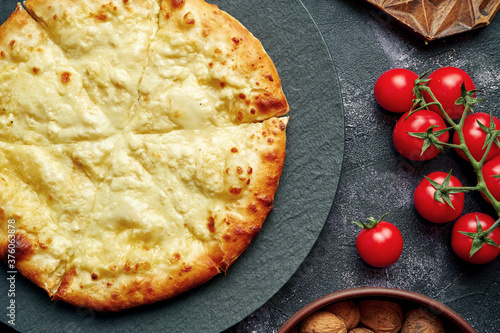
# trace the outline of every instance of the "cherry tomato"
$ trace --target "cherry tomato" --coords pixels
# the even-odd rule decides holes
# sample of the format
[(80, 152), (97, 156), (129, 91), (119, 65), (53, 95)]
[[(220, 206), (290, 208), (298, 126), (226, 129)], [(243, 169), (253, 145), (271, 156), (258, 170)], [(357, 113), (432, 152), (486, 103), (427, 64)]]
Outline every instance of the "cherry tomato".
[[(424, 178), (415, 189), (413, 198), (415, 207), (419, 214), (425, 219), (434, 223), (444, 223), (449, 222), (459, 217), (463, 210), (464, 204), (464, 193), (449, 193), (448, 195), (453, 207), (449, 205), (446, 201), (440, 202), (434, 199), (436, 188), (432, 185), (430, 181)], [(429, 174), (427, 177), (442, 185), (448, 175), (447, 173), (438, 171)], [(448, 186), (458, 187), (462, 186), (461, 182), (454, 176), (450, 175)]]
[[(465, 261), (476, 264), (484, 264), (493, 261), (500, 253), (500, 248), (489, 244), (483, 243), (483, 245), (472, 257), (470, 254), (473, 238), (472, 238), (461, 233), (460, 232), (478, 233), (477, 220), (479, 220), (483, 231), (484, 231), (494, 224), (495, 220), (491, 217), (483, 213), (476, 212), (463, 215), (455, 222), (452, 229), (451, 242), (452, 248), (456, 255)], [(500, 244), (500, 229), (497, 228), (487, 236), (497, 244)]]
[[(479, 125), (477, 122), (478, 121), (488, 128), (490, 125), (490, 114), (476, 112), (476, 113), (467, 115), (463, 127), (463, 134), (465, 143), (473, 157), (478, 161), (482, 158), (485, 150), (483, 148), (487, 134)], [(495, 156), (500, 155), (500, 147), (493, 143), (485, 161), (489, 160)], [(460, 140), (457, 132), (455, 132), (452, 139), (454, 144), (460, 144)], [(500, 130), (500, 119), (493, 117), (495, 128)], [(460, 149), (456, 149), (457, 153), (463, 158), (468, 159)]]
[[(455, 105), (455, 103), (461, 96), (461, 86), (465, 81), (465, 87), (467, 91), (475, 89), (475, 85), (469, 75), (461, 69), (454, 67), (442, 67), (432, 72), (428, 77), (429, 81), (428, 86), (436, 98), (442, 105), (446, 113), (453, 119), (457, 119), (462, 116), (464, 109), (464, 105)], [(436, 112), (440, 115), (442, 115), (440, 109), (435, 105), (430, 105), (429, 109)], [(424, 92), (423, 95), (426, 102), (430, 103), (432, 100), (428, 93)]]
[(500, 201), (500, 178), (494, 176), (500, 176), (500, 155), (498, 155), (492, 159), (484, 164), (482, 168), (483, 177), (487, 187), (489, 191), (497, 201)]
[[(419, 138), (414, 137), (408, 134), (408, 132), (426, 132), (429, 127), (436, 125), (433, 132), (446, 128), (446, 125), (443, 119), (434, 112), (427, 110), (421, 110), (414, 113), (408, 117), (409, 112), (403, 114), (396, 124), (393, 131), (393, 143), (396, 150), (403, 156), (414, 161), (423, 161), (432, 159), (439, 154), (439, 149), (431, 144), (422, 154), (422, 148), (424, 144), (424, 140)], [(442, 142), (448, 142), (450, 133), (446, 132), (437, 137)]]
[(413, 91), (414, 83), (418, 76), (417, 74), (410, 70), (402, 68), (397, 68), (386, 71), (377, 80), (374, 87), (374, 92), (375, 98), (381, 107), (390, 112), (401, 113), (408, 111), (412, 108), (414, 96)]
[(386, 221), (378, 221), (375, 225), (368, 228), (366, 226), (358, 235), (356, 241), (356, 248), (361, 258), (368, 264), (375, 267), (386, 267), (393, 264), (398, 260), (402, 253), (403, 247), (403, 240), (400, 230), (393, 224)]

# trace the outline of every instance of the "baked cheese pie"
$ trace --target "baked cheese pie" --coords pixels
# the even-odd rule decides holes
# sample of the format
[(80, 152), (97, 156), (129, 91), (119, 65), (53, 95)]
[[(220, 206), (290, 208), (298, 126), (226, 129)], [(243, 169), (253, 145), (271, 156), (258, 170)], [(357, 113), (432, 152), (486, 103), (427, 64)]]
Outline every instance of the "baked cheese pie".
[[(170, 298), (193, 288), (226, 271), (259, 232), (272, 207), (284, 161), (288, 106), (276, 68), (258, 40), (235, 19), (215, 6), (198, 0), (28, 0), (13, 13), (0, 29), (0, 251), (5, 261), (14, 256), (17, 270), (46, 291), (52, 299), (99, 311), (115, 311)], [(15, 233), (11, 231), (11, 221), (15, 221)]]

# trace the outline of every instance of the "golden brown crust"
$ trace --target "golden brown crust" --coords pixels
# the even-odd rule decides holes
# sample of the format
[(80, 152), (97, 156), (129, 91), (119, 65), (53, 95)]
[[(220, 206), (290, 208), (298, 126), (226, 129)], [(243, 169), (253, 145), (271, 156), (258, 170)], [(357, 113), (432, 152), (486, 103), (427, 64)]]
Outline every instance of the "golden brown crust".
[(259, 144), (267, 146), (261, 153), (259, 167), (254, 170), (246, 170), (252, 174), (252, 181), (249, 188), (248, 195), (241, 200), (238, 209), (229, 213), (223, 217), (228, 228), (219, 241), (224, 252), (224, 256), (220, 267), (224, 272), (229, 267), (248, 246), (252, 240), (259, 233), (266, 218), (273, 208), (274, 198), (282, 171), (286, 152), (286, 129), (288, 118), (273, 118), (264, 122), (264, 130), (257, 134), (258, 138)]
[(26, 40), (30, 39), (33, 35), (37, 33), (37, 30), (33, 29), (34, 20), (23, 8), (20, 3), (18, 3), (15, 11), (11, 14), (6, 22), (0, 26), (0, 60), (10, 58), (10, 55), (20, 46), (18, 45), (26, 44)]
[(108, 279), (101, 281), (98, 276), (91, 287), (82, 292), (78, 279), (74, 278), (80, 273), (73, 269), (65, 275), (61, 286), (53, 297), (54, 300), (63, 300), (71, 304), (98, 311), (117, 311), (141, 305), (149, 304), (174, 297), (204, 283), (220, 272), (207, 257), (201, 258), (193, 265), (181, 265), (174, 269), (169, 268), (165, 272), (157, 267), (144, 274), (136, 273), (132, 270), (129, 274), (118, 276), (111, 283)]

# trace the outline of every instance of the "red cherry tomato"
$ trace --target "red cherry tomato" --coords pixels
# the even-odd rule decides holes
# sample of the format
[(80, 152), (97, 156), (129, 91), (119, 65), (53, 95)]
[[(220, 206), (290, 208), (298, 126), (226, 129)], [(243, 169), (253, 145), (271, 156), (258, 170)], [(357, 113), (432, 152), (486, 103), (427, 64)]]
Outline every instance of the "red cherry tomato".
[[(488, 128), (490, 125), (490, 114), (476, 112), (476, 113), (467, 115), (463, 127), (463, 134), (465, 143), (473, 157), (478, 161), (482, 158), (485, 150), (483, 148), (487, 134), (479, 125), (477, 122), (478, 121)], [(487, 156), (486, 162), (495, 156), (500, 155), (500, 148), (495, 144), (493, 144)], [(460, 144), (460, 140), (457, 132), (455, 132), (453, 136), (453, 144)], [(500, 129), (500, 120), (494, 116), (493, 120), (495, 124), (495, 129)], [(468, 159), (460, 149), (456, 149), (457, 153), (463, 158)]]
[(377, 80), (374, 87), (374, 92), (375, 98), (381, 107), (390, 112), (401, 113), (408, 111), (412, 108), (414, 96), (413, 91), (414, 83), (418, 76), (417, 74), (410, 70), (402, 68), (397, 68), (386, 71)]
[(497, 201), (500, 201), (500, 178), (494, 176), (500, 176), (500, 155), (498, 155), (492, 159), (484, 164), (482, 168), (483, 177), (487, 187), (489, 191)]
[[(423, 218), (434, 223), (444, 223), (449, 222), (459, 217), (463, 210), (464, 204), (464, 193), (452, 193), (448, 194), (453, 207), (452, 207), (445, 201), (442, 203), (434, 199), (434, 196), (436, 189), (425, 177), (415, 189), (413, 198), (415, 207), (416, 209)], [(437, 171), (426, 176), (442, 185), (448, 174), (443, 172)], [(451, 175), (448, 186), (458, 187), (462, 186), (461, 182), (455, 177)]]
[[(484, 231), (494, 224), (495, 220), (488, 215), (478, 212), (463, 215), (456, 221), (452, 229), (451, 242), (452, 249), (458, 257), (468, 262), (476, 264), (484, 264), (493, 261), (500, 253), (500, 248), (495, 246), (483, 243), (483, 245), (471, 258), (470, 254), (473, 238), (467, 236), (459, 232), (464, 232), (477, 233), (477, 218), (479, 221), (483, 231)], [(500, 229), (497, 228), (487, 236), (497, 244), (500, 244)]]
[[(429, 74), (428, 79), (430, 79), (428, 86), (436, 98), (442, 105), (446, 113), (453, 119), (457, 119), (462, 116), (464, 109), (464, 105), (455, 105), (455, 103), (461, 96), (461, 86), (465, 81), (465, 87), (467, 91), (475, 89), (475, 85), (469, 75), (464, 71), (455, 67), (442, 67)], [(436, 112), (441, 116), (442, 116), (441, 112), (436, 105), (430, 105), (429, 109)], [(423, 91), (424, 98), (428, 103), (433, 102), (429, 94)]]
[[(432, 159), (439, 154), (439, 150), (436, 146), (432, 145), (429, 147), (422, 153), (422, 148), (424, 144), (424, 140), (419, 138), (414, 137), (408, 134), (408, 132), (426, 132), (430, 126), (437, 125), (437, 127), (433, 129), (433, 132), (446, 128), (446, 122), (434, 112), (427, 110), (421, 110), (414, 113), (408, 117), (409, 112), (403, 114), (396, 124), (393, 131), (393, 143), (396, 150), (403, 156), (414, 161), (423, 161)], [(442, 142), (448, 142), (450, 133), (446, 132), (441, 135), (437, 138)]]
[(380, 221), (374, 226), (368, 229), (361, 230), (356, 239), (356, 248), (361, 258), (368, 264), (375, 267), (386, 267), (393, 264), (398, 260), (402, 253), (403, 247), (403, 239), (400, 231), (394, 224), (384, 221)]

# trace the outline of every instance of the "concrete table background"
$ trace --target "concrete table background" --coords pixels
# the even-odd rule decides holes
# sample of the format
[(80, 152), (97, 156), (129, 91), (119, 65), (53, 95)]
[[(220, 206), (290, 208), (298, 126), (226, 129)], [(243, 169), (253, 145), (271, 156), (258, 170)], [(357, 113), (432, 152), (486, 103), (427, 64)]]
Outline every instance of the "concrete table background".
[[(456, 258), (451, 249), (449, 239), (452, 224), (434, 225), (423, 220), (414, 209), (412, 201), (413, 190), (423, 176), (433, 171), (452, 171), (464, 184), (473, 184), (476, 179), (470, 166), (451, 151), (431, 161), (423, 163), (412, 163), (397, 155), (392, 145), (392, 129), (398, 117), (380, 109), (373, 98), (372, 91), (376, 78), (386, 70), (396, 67), (405, 67), (419, 73), (445, 66), (457, 66), (470, 73), (477, 87), (485, 90), (487, 100), (474, 109), (500, 117), (500, 18), (496, 18), (488, 27), (426, 44), (378, 10), (360, 0), (302, 0), (305, 6), (317, 24), (329, 49), (339, 77), (343, 98), (345, 118), (345, 153), (339, 186), (329, 217), (312, 251), (295, 274), (281, 290), (263, 306), (244, 320), (225, 332), (276, 332), (283, 323), (299, 309), (315, 299), (341, 289), (369, 286), (400, 288), (417, 292), (441, 301), (466, 318), (478, 332), (491, 333), (500, 331), (500, 319), (498, 311), (500, 304), (500, 260), (481, 266), (470, 265)], [(387, 269), (374, 269), (364, 264), (356, 253), (355, 240), (358, 230), (350, 221), (371, 216), (379, 216), (388, 211), (393, 213), (386, 218), (400, 227), (405, 241), (402, 257), (397, 263)], [(484, 211), (496, 215), (477, 193), (466, 195), (466, 206), (463, 212)]]
[[(376, 78), (386, 70), (396, 67), (406, 67), (420, 73), (443, 66), (457, 66), (469, 72), (478, 87), (486, 91), (487, 100), (475, 109), (500, 116), (500, 57), (498, 49), (500, 42), (500, 18), (496, 18), (489, 27), (426, 44), (373, 7), (360, 0), (302, 0), (321, 32), (330, 51), (341, 86), (345, 118), (345, 152), (338, 190), (326, 223), (314, 247), (292, 278), (265, 304), (249, 316), (225, 331), (225, 333), (276, 332), (281, 325), (300, 308), (312, 301), (331, 292), (348, 288), (368, 286), (383, 286), (411, 290), (439, 300), (463, 316), (480, 332), (493, 333), (500, 327), (498, 311), (500, 292), (500, 260), (484, 266), (470, 265), (461, 261), (453, 255), (449, 242), (449, 236), (452, 224), (433, 225), (419, 217), (412, 204), (412, 191), (423, 176), (433, 171), (452, 171), (465, 184), (473, 184), (475, 178), (470, 167), (453, 152), (424, 163), (412, 163), (399, 156), (392, 147), (392, 129), (398, 117), (380, 109), (373, 98), (372, 89)], [(393, 212), (387, 219), (399, 226), (405, 240), (403, 255), (397, 263), (386, 269), (375, 269), (368, 266), (357, 256), (354, 243), (358, 230), (350, 221), (386, 213)], [(482, 211), (493, 213), (478, 194), (467, 194), (465, 212)]]

